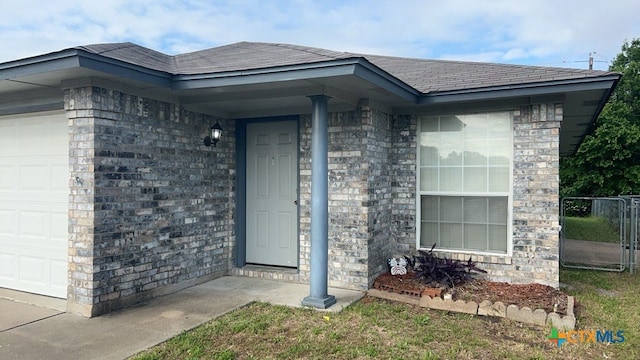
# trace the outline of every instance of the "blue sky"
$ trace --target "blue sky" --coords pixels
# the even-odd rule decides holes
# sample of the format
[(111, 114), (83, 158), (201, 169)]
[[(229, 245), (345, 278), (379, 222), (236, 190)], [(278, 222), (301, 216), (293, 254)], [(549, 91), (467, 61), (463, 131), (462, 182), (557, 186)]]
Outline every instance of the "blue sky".
[(297, 44), (342, 51), (420, 58), (460, 60), (581, 68), (587, 68), (588, 54), (594, 52), (595, 68), (606, 70), (626, 39), (640, 38), (640, 0), (400, 0), (274, 0), (139, 0), (135, 1), (115, 0), (47, 0), (0, 0), (0, 63), (86, 44), (129, 41), (169, 54), (183, 53), (243, 41), (254, 41)]

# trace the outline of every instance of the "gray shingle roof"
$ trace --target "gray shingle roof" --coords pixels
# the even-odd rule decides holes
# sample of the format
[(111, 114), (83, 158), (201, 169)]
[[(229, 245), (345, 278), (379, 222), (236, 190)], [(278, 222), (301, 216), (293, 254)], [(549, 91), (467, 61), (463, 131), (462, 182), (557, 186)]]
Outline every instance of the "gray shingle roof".
[(284, 44), (279, 44), (248, 42), (241, 42), (233, 44), (176, 56), (177, 73), (184, 74), (194, 74), (236, 71), (313, 63), (357, 57), (351, 54), (316, 48)]
[(94, 54), (137, 65), (151, 69), (170, 73), (174, 73), (176, 68), (173, 56), (168, 55), (128, 42), (126, 43), (112, 43), (88, 45), (76, 47), (76, 49), (83, 50), (88, 52)]
[(122, 43), (89, 45), (76, 48), (92, 53), (156, 70), (178, 75), (190, 75), (227, 72), (295, 65), (301, 65), (350, 58), (363, 58), (419, 91), (423, 93), (441, 92), (541, 83), (552, 81), (594, 78), (610, 75), (614, 73), (603, 71), (501, 64), (419, 59), (349, 53), (295, 45), (251, 42), (241, 42), (233, 44), (174, 56), (168, 55), (130, 43)]
[(604, 76), (612, 74), (611, 72), (562, 68), (471, 62), (417, 59), (370, 55), (363, 55), (366, 59), (423, 93), (502, 86), (516, 85), (552, 81), (578, 79)]

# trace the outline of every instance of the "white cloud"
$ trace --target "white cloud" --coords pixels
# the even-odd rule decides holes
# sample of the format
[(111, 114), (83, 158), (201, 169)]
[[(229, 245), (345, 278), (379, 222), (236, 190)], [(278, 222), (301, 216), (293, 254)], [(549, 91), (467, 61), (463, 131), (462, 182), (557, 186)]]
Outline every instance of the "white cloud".
[[(618, 53), (624, 40), (640, 36), (640, 23), (637, 19), (640, 3), (636, 0), (621, 0), (610, 2), (590, 0), (524, 0), (520, 1), (504, 0), (394, 0), (342, 0), (325, 1), (319, 0), (260, 1), (256, 0), (195, 1), (159, 0), (124, 1), (0, 0), (0, 62), (92, 43), (130, 41), (170, 54), (181, 53), (241, 41), (283, 42), (320, 47), (336, 50), (401, 56), (562, 66), (585, 67), (588, 53), (596, 51), (598, 61), (608, 61)], [(607, 63), (596, 63), (606, 69)]]

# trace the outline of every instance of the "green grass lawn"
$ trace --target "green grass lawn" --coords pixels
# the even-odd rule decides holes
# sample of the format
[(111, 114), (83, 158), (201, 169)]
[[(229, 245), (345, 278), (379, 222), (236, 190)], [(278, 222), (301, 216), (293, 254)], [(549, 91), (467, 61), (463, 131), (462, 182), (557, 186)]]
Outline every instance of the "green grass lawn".
[(366, 297), (337, 314), (256, 303), (237, 310), (135, 356), (136, 360), (168, 359), (438, 359), (640, 359), (640, 275), (576, 270), (561, 270), (561, 281), (571, 285), (570, 293), (576, 296), (578, 316), (577, 327), (584, 330), (624, 330), (625, 342), (613, 344), (566, 344), (559, 348), (547, 340), (551, 328), (538, 328), (502, 319), (449, 313)]
[(563, 228), (566, 240), (567, 239), (592, 241), (614, 243), (621, 241), (618, 231), (618, 227), (610, 224), (606, 218), (600, 217), (565, 217), (564, 220)]

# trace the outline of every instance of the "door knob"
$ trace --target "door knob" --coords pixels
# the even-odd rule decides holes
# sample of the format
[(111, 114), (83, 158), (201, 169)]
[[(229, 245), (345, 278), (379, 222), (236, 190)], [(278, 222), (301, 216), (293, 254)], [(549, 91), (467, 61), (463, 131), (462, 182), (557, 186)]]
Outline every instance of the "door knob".
[(295, 200), (292, 202), (296, 205), (298, 205), (298, 201), (296, 200)]

